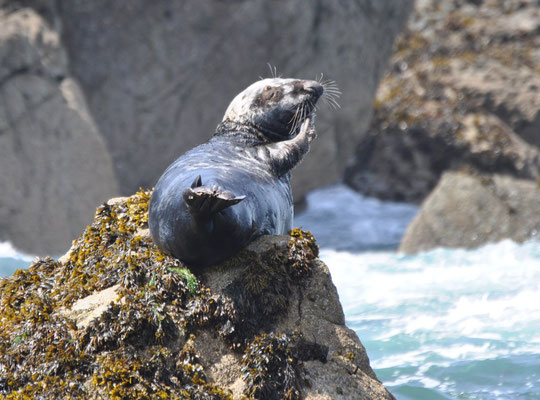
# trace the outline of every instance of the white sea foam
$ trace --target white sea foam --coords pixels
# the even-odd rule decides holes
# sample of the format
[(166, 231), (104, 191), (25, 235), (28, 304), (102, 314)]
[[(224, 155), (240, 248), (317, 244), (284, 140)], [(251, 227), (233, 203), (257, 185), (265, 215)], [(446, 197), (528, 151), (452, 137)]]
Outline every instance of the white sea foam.
[(0, 258), (10, 258), (27, 261), (31, 261), (34, 257), (32, 256), (19, 251), (9, 242), (0, 242)]
[(398, 254), (393, 251), (365, 251), (368, 247), (383, 249), (396, 245), (417, 209), (413, 206), (379, 202), (363, 198), (339, 185), (308, 196), (308, 210), (296, 220), (297, 224), (314, 232), (322, 248), (321, 257), (329, 266), (345, 312), (347, 324), (357, 332), (367, 349), (372, 365), (388, 387), (396, 389), (397, 397), (410, 398), (400, 387), (419, 387), (435, 391), (449, 399), (459, 395), (465, 398), (500, 399), (517, 398), (540, 392), (540, 385), (537, 372), (540, 368), (540, 242), (533, 241), (518, 245), (508, 240), (473, 250), (440, 248), (415, 255)]
[[(472, 372), (458, 382), (451, 377), (461, 370), (460, 363), (480, 363), (489, 360), (506, 360), (510, 363), (519, 362), (524, 357), (532, 358), (524, 369), (522, 382), (528, 382), (527, 390), (540, 390), (540, 382), (532, 375), (540, 366), (540, 243), (535, 241), (522, 244), (506, 241), (474, 250), (439, 249), (413, 256), (405, 256), (388, 251), (356, 253), (325, 249), (321, 250), (321, 257), (329, 266), (344, 308), (348, 325), (355, 329), (367, 348), (373, 369), (384, 371), (389, 370), (401, 371), (384, 382), (388, 387), (416, 386), (436, 390), (441, 393), (454, 393), (459, 387), (479, 393), (474, 383), (467, 388), (467, 380), (474, 382), (490, 372), (479, 372), (480, 378)], [(500, 396), (487, 395), (480, 398), (503, 398), (517, 388), (511, 385), (511, 378), (495, 375), (489, 379), (502, 383), (506, 387)], [(449, 371), (444, 382), (433, 374), (432, 368)], [(503, 370), (510, 368), (501, 363)], [(495, 369), (493, 374), (503, 374)]]
[(295, 225), (312, 231), (317, 239), (318, 243), (323, 247), (345, 250), (354, 250), (378, 247), (397, 246), (404, 230), (419, 208), (413, 205), (402, 203), (384, 202), (376, 199), (364, 197), (341, 183), (330, 187), (311, 192), (307, 197), (308, 208), (295, 218)]

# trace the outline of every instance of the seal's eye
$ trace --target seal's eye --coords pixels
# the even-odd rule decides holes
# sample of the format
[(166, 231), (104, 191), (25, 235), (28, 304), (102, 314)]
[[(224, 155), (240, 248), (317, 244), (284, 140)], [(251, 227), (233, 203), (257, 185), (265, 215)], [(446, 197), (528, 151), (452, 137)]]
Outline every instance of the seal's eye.
[(265, 86), (260, 96), (260, 100), (263, 102), (271, 101), (275, 102), (279, 102), (283, 95), (283, 90), (279, 87)]
[(271, 100), (274, 96), (275, 94), (275, 92), (272, 86), (268, 86), (268, 85), (264, 87), (262, 96), (267, 102), (267, 100)]

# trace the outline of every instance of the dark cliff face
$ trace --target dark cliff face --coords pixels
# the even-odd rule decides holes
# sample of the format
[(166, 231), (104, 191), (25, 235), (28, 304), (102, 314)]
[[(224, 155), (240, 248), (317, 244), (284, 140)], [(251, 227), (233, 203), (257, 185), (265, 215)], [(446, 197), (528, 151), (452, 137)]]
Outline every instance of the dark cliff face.
[(351, 155), (359, 135), (365, 131), (376, 86), (385, 69), (395, 36), (400, 32), (412, 7), (413, 1), (373, 0), (358, 2), (288, 1), (228, 1), (202, 0), (192, 4), (188, 2), (148, 2), (144, 0), (124, 0), (112, 2), (106, 0), (58, 2), (57, 17), (62, 25), (63, 39), (70, 61), (70, 69), (83, 86), (91, 111), (111, 149), (122, 192), (131, 193), (141, 187), (151, 187), (168, 164), (185, 151), (205, 141), (214, 131), (232, 97), (260, 76), (270, 76), (267, 63), (277, 66), (277, 74), (312, 79), (321, 74), (347, 88), (340, 100), (342, 107), (338, 113), (319, 112), (320, 131), (325, 133), (315, 144), (318, 154), (324, 155), (325, 163), (307, 159), (298, 169), (299, 178), (293, 185), (294, 195), (301, 199), (308, 190), (334, 182), (341, 178), (345, 161)]
[(196, 277), (178, 260), (160, 253), (148, 235), (147, 220), (149, 192), (141, 192), (128, 198), (114, 199), (98, 208), (94, 221), (73, 244), (71, 250), (58, 261), (48, 258), (39, 260), (0, 282), (0, 394), (18, 398), (40, 397), (90, 399), (126, 399), (181, 398), (222, 399), (240, 398), (283, 399), (312, 398), (318, 393), (325, 393), (337, 399), (351, 398), (357, 395), (372, 399), (392, 399), (391, 394), (376, 380), (363, 347), (354, 333), (345, 327), (343, 313), (327, 268), (317, 257), (318, 250), (313, 237), (308, 233), (294, 229), (289, 236), (264, 236), (231, 259), (206, 271), (203, 276)]

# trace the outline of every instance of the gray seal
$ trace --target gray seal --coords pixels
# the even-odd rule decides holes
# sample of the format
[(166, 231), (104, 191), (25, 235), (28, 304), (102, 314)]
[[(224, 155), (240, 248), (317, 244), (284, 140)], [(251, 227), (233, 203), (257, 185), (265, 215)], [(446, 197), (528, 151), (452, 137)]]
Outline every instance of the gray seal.
[(193, 267), (202, 267), (219, 262), (233, 255), (257, 237), (267, 234), (285, 234), (292, 228), (293, 214), (293, 201), (290, 184), (290, 171), (303, 159), (315, 135), (314, 130), (315, 105), (325, 91), (325, 85), (311, 80), (272, 78), (258, 81), (236, 96), (229, 106), (213, 137), (207, 142), (194, 148), (183, 155), (167, 168), (156, 184), (149, 206), (149, 229), (155, 244), (164, 252), (172, 255)]

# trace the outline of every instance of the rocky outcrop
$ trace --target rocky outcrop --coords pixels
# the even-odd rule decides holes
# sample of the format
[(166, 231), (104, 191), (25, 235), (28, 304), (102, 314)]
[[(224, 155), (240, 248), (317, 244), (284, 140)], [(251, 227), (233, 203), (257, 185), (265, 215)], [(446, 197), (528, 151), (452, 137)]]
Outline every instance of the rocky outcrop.
[(437, 186), (424, 202), (419, 213), (408, 227), (400, 245), (399, 250), (409, 254), (437, 247), (459, 247), (474, 248), (486, 243), (499, 241), (508, 238), (520, 242), (533, 238), (540, 239), (540, 181), (524, 180), (502, 175), (481, 175), (464, 171), (457, 173), (445, 173)]
[(87, 109), (84, 98), (78, 85), (68, 74), (67, 58), (56, 32), (48, 28), (43, 19), (30, 9), (23, 9), (7, 14), (0, 11), (0, 189), (0, 240), (10, 240), (16, 247), (34, 254), (61, 254), (69, 248), (71, 241), (91, 219), (95, 204), (104, 201), (116, 193), (117, 188), (111, 161), (105, 145)]
[(345, 326), (343, 312), (327, 267), (317, 257), (318, 250), (313, 237), (308, 233), (293, 229), (290, 236), (268, 236), (260, 238), (239, 254), (223, 263), (202, 271), (191, 271), (178, 260), (159, 252), (148, 235), (147, 210), (150, 193), (141, 192), (133, 196), (108, 202), (97, 210), (95, 220), (75, 242), (69, 252), (58, 261), (44, 259), (0, 282), (0, 394), (18, 398), (65, 398), (66, 393), (77, 399), (186, 398), (213, 399), (394, 399), (372, 372), (365, 350), (354, 332)]
[(234, 96), (262, 75), (269, 76), (267, 63), (275, 64), (279, 75), (312, 79), (324, 72), (326, 78), (336, 80), (343, 93), (339, 101), (342, 107), (339, 111), (321, 107), (317, 123), (319, 136), (305, 162), (294, 172), (293, 189), (297, 201), (309, 190), (339, 180), (358, 140), (367, 127), (376, 86), (385, 69), (394, 38), (400, 31), (414, 1), (373, 0), (358, 2), (289, 1), (245, 1), (150, 2), (145, 0), (83, 1), (57, 2), (59, 19), (63, 27), (63, 36), (70, 58), (70, 69), (81, 83), (93, 114), (110, 147), (122, 192), (131, 193), (141, 187), (152, 187), (165, 168), (182, 153), (210, 138)]
[(375, 102), (375, 115), (368, 134), (359, 144), (355, 163), (346, 171), (346, 183), (365, 194), (385, 199), (413, 202), (421, 202), (435, 186), (443, 172), (469, 166), (486, 173), (499, 173), (532, 180), (540, 178), (540, 72), (540, 35), (540, 12), (536, 2), (527, 0), (508, 2), (489, 0), (475, 2), (462, 0), (440, 1), (419, 1), (408, 28), (398, 41), (396, 52), (392, 58), (390, 72), (380, 85)]

